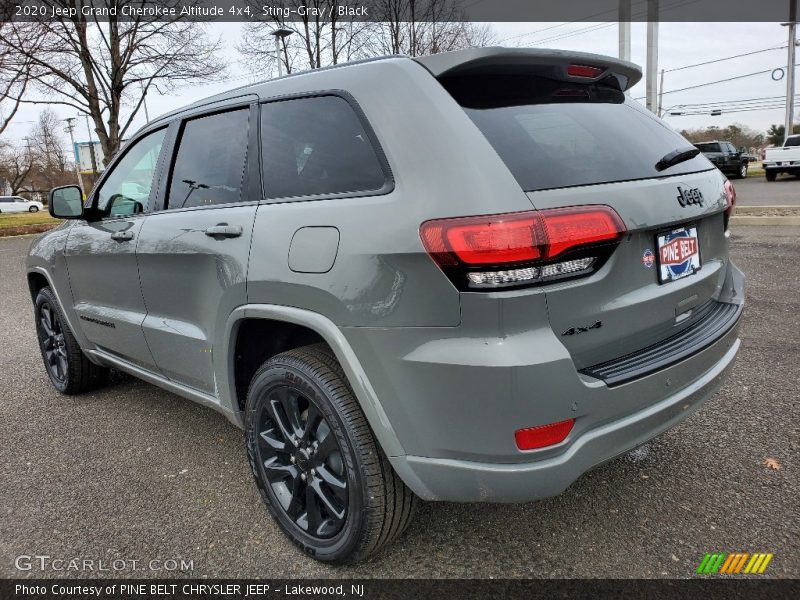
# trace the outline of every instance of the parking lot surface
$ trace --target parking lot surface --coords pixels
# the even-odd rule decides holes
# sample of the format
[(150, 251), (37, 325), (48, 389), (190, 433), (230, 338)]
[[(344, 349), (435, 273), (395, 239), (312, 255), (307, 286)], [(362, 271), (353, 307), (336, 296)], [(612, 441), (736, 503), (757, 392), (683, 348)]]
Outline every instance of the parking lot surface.
[(589, 472), (558, 498), (520, 505), (425, 503), (405, 536), (369, 562), (348, 568), (323, 565), (301, 555), (270, 520), (251, 481), (241, 433), (215, 412), (123, 375), (102, 391), (76, 397), (61, 396), (50, 387), (37, 349), (22, 262), (31, 238), (0, 239), (0, 507), (0, 577), (97, 576), (97, 571), (39, 569), (19, 570), (19, 556), (45, 555), (57, 559), (137, 561), (137, 568), (99, 573), (104, 576), (144, 577), (190, 575), (160, 568), (167, 560), (192, 561), (194, 577), (690, 577), (707, 551), (775, 553), (764, 576), (800, 577), (800, 517), (796, 506), (800, 495), (800, 382), (800, 228), (742, 226), (733, 235), (733, 258), (748, 276), (747, 304), (741, 333), (743, 347), (729, 381), (697, 414), (638, 450)]
[(737, 203), (742, 206), (771, 206), (775, 205), (800, 207), (800, 178), (782, 175), (774, 182), (767, 182), (764, 176), (750, 176), (743, 180), (732, 180), (737, 193)]

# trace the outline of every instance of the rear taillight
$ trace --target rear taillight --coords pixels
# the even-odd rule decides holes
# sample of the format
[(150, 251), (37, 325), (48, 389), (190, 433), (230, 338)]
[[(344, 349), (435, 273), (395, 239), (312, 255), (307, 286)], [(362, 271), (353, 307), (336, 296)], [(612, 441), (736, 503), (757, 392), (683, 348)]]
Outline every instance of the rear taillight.
[(459, 288), (492, 288), (532, 284), (551, 280), (588, 274), (598, 267), (625, 231), (623, 222), (614, 210), (607, 206), (592, 205), (548, 210), (483, 216), (440, 219), (424, 222), (420, 229), (421, 239), (427, 251)]
[(726, 231), (729, 225), (729, 221), (735, 209), (736, 203), (736, 192), (734, 186), (729, 180), (726, 180), (724, 184), (724, 188), (726, 196), (726, 208), (724, 214), (724, 227)]
[(554, 445), (564, 441), (572, 429), (575, 421), (574, 419), (569, 419), (564, 421), (536, 427), (522, 429), (515, 431), (515, 439), (517, 447), (521, 450), (529, 450), (538, 449)]

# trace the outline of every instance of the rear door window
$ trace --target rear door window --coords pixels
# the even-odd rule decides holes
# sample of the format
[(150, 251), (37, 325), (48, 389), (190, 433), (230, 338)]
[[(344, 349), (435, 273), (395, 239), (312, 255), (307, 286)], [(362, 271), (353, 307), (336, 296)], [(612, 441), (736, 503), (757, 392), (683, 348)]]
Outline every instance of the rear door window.
[(333, 95), (285, 100), (264, 104), (261, 109), (263, 177), (266, 195), (269, 199), (337, 194), (351, 194), (381, 190), (387, 182), (387, 177), (370, 138), (357, 114), (345, 99)]
[(456, 77), (442, 82), (495, 149), (524, 190), (529, 191), (676, 175), (711, 169), (708, 161), (702, 155), (659, 172), (654, 166), (666, 154), (680, 148), (692, 147), (688, 142), (618, 90), (598, 86), (560, 82), (537, 76), (491, 75)]
[(235, 203), (241, 200), (243, 178), (248, 144), (249, 107), (188, 120), (183, 126), (172, 172), (166, 208), (172, 209)]

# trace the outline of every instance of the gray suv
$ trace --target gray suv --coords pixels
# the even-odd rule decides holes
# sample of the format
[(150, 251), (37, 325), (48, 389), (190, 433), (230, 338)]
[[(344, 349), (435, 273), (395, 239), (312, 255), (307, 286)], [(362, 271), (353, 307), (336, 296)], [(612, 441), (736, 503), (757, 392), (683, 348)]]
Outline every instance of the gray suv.
[(728, 258), (728, 224), (736, 196), (728, 180), (694, 147), (623, 93), (642, 76), (638, 67), (605, 56), (554, 51), (483, 48), (418, 58), (393, 56), (303, 73), (237, 89), (156, 119), (137, 133), (117, 155), (84, 203), (76, 186), (53, 190), (49, 210), (67, 222), (33, 242), (26, 265), (44, 365), (55, 388), (70, 395), (101, 386), (113, 367), (219, 411), (243, 430), (253, 475), (268, 510), (290, 538), (312, 557), (327, 561), (361, 560), (401, 534), (421, 500), (519, 502), (559, 494), (589, 468), (629, 451), (684, 419), (720, 386), (740, 346), (736, 331), (743, 304), (743, 276)]

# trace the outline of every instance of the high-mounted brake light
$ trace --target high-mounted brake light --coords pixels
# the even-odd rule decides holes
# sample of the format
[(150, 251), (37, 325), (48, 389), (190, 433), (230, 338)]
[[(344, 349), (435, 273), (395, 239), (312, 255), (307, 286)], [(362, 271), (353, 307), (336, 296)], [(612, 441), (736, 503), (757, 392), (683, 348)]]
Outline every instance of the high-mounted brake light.
[(521, 450), (529, 450), (538, 449), (554, 445), (563, 441), (570, 433), (575, 423), (575, 419), (569, 419), (564, 421), (536, 427), (522, 429), (515, 431), (515, 439), (517, 447)]
[(600, 76), (605, 70), (605, 69), (599, 67), (584, 65), (571, 64), (567, 68), (567, 74), (574, 77), (595, 78)]
[[(614, 210), (608, 206), (590, 205), (528, 212), (432, 220), (421, 224), (420, 235), (426, 250), (459, 287), (464, 284), (471, 288), (486, 288), (526, 284), (589, 273), (603, 254), (607, 255), (608, 246), (618, 242), (625, 230), (623, 222)], [(595, 251), (599, 246), (605, 246), (606, 251)]]
[(726, 196), (726, 208), (724, 214), (724, 226), (727, 231), (730, 218), (733, 214), (736, 204), (736, 192), (732, 183), (727, 179), (724, 184), (724, 188)]

